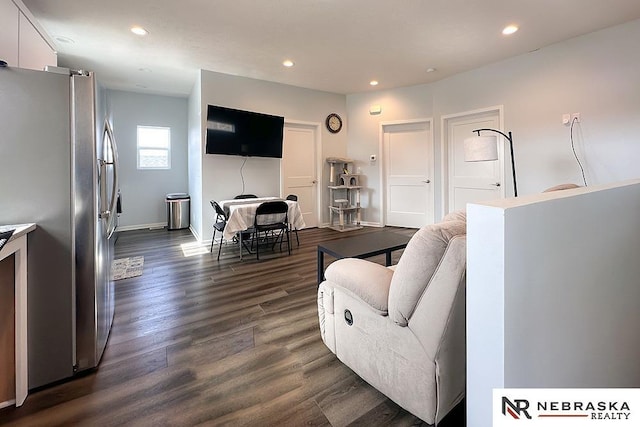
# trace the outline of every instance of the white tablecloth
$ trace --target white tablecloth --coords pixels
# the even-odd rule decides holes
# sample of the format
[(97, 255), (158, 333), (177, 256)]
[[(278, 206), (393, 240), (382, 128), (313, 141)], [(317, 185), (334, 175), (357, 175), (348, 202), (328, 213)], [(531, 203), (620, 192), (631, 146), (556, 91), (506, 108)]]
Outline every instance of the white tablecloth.
[[(256, 211), (258, 206), (262, 203), (266, 201), (283, 200), (276, 197), (267, 197), (263, 198), (223, 200), (219, 204), (228, 216), (227, 224), (224, 231), (223, 236), (226, 240), (232, 239), (235, 234), (241, 231), (247, 230), (253, 226)], [(298, 202), (295, 201), (285, 200), (289, 207), (288, 214), (288, 219), (293, 228), (300, 230), (305, 227), (303, 217)]]

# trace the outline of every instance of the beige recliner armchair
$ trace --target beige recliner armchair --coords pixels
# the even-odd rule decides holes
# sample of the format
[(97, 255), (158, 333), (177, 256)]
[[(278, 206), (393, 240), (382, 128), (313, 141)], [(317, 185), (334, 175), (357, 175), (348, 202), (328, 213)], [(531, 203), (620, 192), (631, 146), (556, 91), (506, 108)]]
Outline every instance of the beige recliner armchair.
[(326, 280), (320, 284), (318, 291), (318, 310), (321, 335), (325, 344), (345, 364), (366, 381), (408, 411), (430, 424), (438, 423), (465, 395), (465, 294), (466, 272), (466, 222), (463, 212), (447, 215), (442, 222), (422, 228), (413, 236), (395, 267), (387, 267), (361, 259), (342, 259), (330, 264), (325, 274)]

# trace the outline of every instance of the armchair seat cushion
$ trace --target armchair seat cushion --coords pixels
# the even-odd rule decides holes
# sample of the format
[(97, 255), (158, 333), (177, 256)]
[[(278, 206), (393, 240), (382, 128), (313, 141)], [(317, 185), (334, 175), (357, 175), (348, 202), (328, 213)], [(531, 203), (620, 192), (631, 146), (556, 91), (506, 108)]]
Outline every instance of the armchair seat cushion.
[(332, 283), (350, 291), (370, 306), (381, 315), (386, 315), (388, 312), (388, 304), (389, 288), (393, 274), (393, 269), (388, 268), (381, 265), (360, 259), (352, 258), (346, 258), (334, 262), (330, 264), (325, 273), (326, 280)]

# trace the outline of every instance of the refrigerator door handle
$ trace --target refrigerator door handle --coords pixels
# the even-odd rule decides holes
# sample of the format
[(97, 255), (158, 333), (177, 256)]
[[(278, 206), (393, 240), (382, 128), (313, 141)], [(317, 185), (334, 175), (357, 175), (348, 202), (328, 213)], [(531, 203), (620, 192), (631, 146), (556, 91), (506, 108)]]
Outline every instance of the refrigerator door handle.
[(113, 171), (113, 185), (111, 193), (111, 202), (108, 211), (104, 212), (104, 214), (108, 215), (107, 232), (107, 239), (111, 238), (115, 230), (116, 225), (117, 203), (119, 185), (118, 178), (118, 154), (112, 129), (108, 119), (105, 119), (104, 130), (104, 134), (108, 139), (111, 146)]

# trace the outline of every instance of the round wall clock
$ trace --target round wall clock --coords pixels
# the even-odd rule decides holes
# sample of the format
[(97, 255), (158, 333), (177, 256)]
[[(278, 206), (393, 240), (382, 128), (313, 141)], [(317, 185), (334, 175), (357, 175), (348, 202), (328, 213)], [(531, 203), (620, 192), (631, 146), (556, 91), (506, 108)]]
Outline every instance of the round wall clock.
[(329, 131), (333, 133), (337, 133), (341, 130), (343, 125), (341, 117), (336, 113), (332, 113), (327, 116), (326, 121), (326, 126)]

